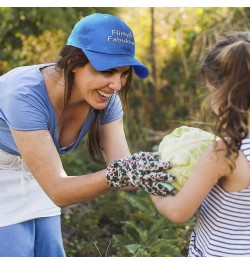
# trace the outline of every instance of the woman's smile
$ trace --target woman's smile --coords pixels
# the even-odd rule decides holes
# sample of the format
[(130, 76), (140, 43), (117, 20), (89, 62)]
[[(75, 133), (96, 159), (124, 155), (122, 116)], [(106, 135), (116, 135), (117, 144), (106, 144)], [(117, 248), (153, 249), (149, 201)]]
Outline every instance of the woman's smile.
[(113, 95), (113, 91), (112, 93), (106, 93), (100, 90), (96, 90), (97, 92), (100, 96), (105, 98), (108, 99)]

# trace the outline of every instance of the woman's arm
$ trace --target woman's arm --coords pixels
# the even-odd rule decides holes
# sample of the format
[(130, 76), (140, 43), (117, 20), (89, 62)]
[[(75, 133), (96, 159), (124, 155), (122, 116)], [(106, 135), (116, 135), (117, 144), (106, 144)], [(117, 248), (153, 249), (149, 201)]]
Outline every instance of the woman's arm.
[(129, 149), (125, 135), (123, 125), (123, 120), (122, 118), (115, 121), (102, 126), (100, 127), (101, 144), (103, 148), (103, 153), (105, 160), (108, 163), (106, 164), (111, 163), (115, 160), (131, 155)]
[[(12, 129), (11, 131), (21, 155), (23, 159), (34, 176), (43, 189), (55, 204), (61, 207), (89, 200), (93, 198), (97, 197), (110, 190), (106, 180), (106, 170), (102, 170), (98, 172), (80, 176), (67, 176), (62, 164), (60, 157), (56, 149), (52, 138), (49, 132), (45, 130), (35, 131), (17, 131)], [(104, 150), (104, 154), (108, 163), (125, 156), (129, 156), (130, 154), (123, 129), (122, 120), (121, 119), (103, 126), (102, 125), (101, 133)]]
[(90, 174), (81, 176), (67, 176), (62, 164), (60, 157), (54, 145), (53, 140), (49, 132), (45, 130), (35, 131), (16, 131), (12, 129), (12, 133), (21, 155), (24, 161), (42, 188), (55, 204), (61, 207), (89, 200), (89, 199), (97, 197), (111, 189), (108, 187), (105, 176), (105, 170)]
[[(126, 137), (124, 132), (123, 121), (124, 120), (120, 119), (115, 122), (109, 123), (101, 127), (101, 133), (100, 131), (102, 145), (104, 150), (103, 149), (103, 154), (107, 163), (111, 163), (115, 160), (121, 158), (126, 157), (131, 155), (127, 142)], [(137, 188), (130, 186), (126, 187), (121, 188), (121, 190), (126, 191), (133, 191), (137, 189)], [(110, 148), (110, 146), (116, 147), (114, 148)]]
[(225, 176), (229, 174), (229, 170), (227, 165), (225, 161), (225, 150), (224, 148), (219, 151), (215, 151), (213, 146), (210, 146), (206, 151), (201, 157), (191, 175), (180, 191), (174, 196), (164, 197), (155, 196), (151, 196), (152, 200), (160, 214), (161, 214), (170, 220), (176, 223), (184, 222), (191, 218), (203, 201), (212, 188), (214, 186), (221, 176)]

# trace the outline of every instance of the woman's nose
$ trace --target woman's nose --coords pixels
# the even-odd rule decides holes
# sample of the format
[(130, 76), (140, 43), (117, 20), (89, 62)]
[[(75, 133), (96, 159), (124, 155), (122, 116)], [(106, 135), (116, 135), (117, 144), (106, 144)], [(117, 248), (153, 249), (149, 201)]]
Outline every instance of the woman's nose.
[(110, 79), (109, 88), (110, 88), (115, 91), (117, 92), (121, 90), (122, 86), (121, 78), (118, 74), (117, 76), (113, 76), (111, 80)]

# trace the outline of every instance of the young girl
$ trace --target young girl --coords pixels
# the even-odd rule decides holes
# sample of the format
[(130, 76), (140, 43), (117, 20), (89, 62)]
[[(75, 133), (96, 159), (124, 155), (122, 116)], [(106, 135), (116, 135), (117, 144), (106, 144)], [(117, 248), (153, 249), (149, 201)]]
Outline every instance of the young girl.
[(186, 221), (194, 215), (199, 207), (198, 221), (192, 232), (188, 256), (250, 256), (250, 33), (240, 32), (227, 35), (225, 39), (219, 41), (206, 57), (201, 67), (201, 74), (208, 90), (211, 108), (215, 113), (217, 117), (214, 124), (214, 133), (222, 139), (218, 142), (209, 147), (200, 159), (188, 180), (182, 188), (175, 196), (163, 197), (151, 195), (152, 200), (160, 214), (177, 223)]

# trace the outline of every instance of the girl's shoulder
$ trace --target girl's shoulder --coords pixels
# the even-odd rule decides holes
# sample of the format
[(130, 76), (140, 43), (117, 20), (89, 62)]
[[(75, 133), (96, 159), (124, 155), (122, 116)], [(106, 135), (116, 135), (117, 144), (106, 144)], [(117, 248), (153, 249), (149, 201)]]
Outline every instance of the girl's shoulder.
[(235, 168), (231, 174), (225, 178), (225, 179), (222, 183), (222, 187), (227, 191), (232, 192), (236, 192), (244, 189), (250, 186), (250, 140), (249, 138), (242, 140), (241, 150), (240, 148), (239, 155), (235, 161)]

